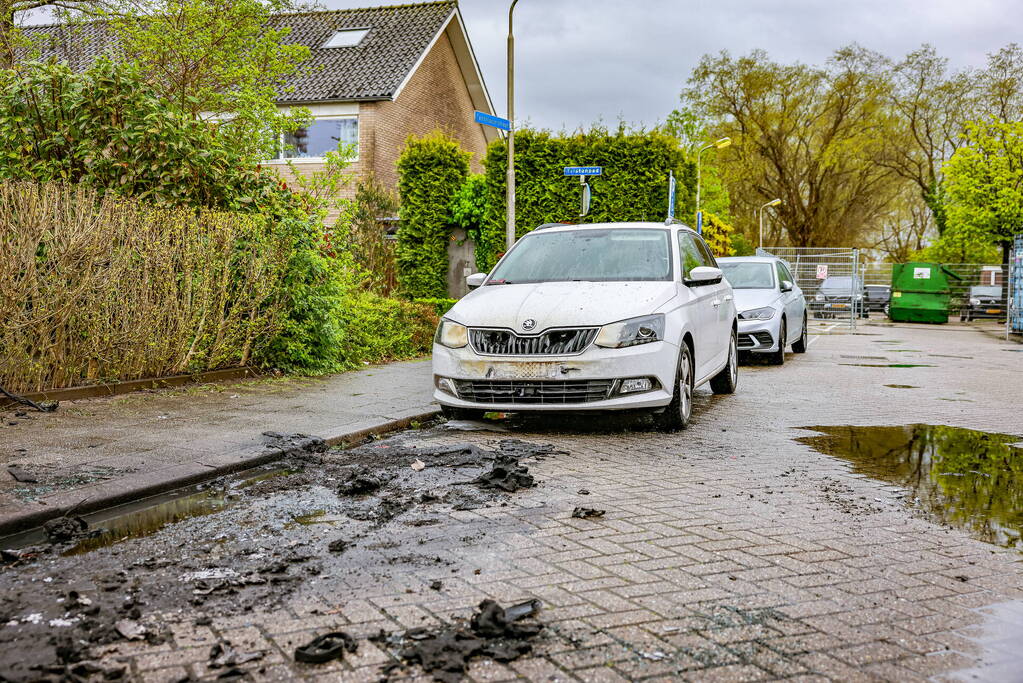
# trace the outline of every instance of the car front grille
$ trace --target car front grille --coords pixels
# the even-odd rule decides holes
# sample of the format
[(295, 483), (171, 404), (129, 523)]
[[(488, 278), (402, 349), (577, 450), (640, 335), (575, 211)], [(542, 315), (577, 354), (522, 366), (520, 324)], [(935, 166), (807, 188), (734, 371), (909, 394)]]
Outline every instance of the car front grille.
[(580, 353), (592, 343), (598, 334), (598, 328), (564, 329), (550, 330), (536, 336), (520, 336), (508, 330), (474, 328), (470, 330), (470, 341), (475, 352), (482, 355), (516, 355), (521, 356), (544, 355), (567, 355)]
[(456, 380), (456, 388), (460, 399), (477, 403), (496, 404), (546, 405), (586, 403), (608, 399), (614, 380)]
[(754, 333), (739, 333), (737, 342), (739, 350), (755, 348), (755, 346), (770, 347), (773, 343), (773, 339), (770, 333), (766, 331), (759, 331)]

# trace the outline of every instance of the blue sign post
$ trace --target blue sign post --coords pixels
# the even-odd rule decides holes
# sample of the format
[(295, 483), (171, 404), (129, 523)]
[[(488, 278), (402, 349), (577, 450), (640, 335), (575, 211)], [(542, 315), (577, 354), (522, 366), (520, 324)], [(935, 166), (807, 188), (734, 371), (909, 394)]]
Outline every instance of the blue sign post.
[(484, 113), (479, 111), (474, 111), (474, 122), (479, 124), (501, 129), (499, 130), (510, 131), (510, 121), (507, 119)]
[(564, 167), (563, 176), (602, 176), (602, 167), (598, 166), (575, 166), (573, 167)]
[(697, 230), (698, 234), (702, 235), (703, 221), (703, 214), (702, 210), (697, 212), (696, 216), (697, 220)]
[(673, 175), (673, 171), (669, 171), (669, 182), (668, 205), (668, 221), (673, 220), (675, 215), (676, 191), (676, 181)]

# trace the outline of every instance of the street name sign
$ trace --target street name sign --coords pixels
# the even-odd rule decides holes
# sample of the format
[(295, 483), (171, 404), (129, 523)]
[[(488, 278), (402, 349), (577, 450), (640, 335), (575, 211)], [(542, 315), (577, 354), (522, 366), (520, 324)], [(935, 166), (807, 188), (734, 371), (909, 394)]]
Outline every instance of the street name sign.
[(499, 130), (510, 131), (510, 121), (507, 119), (484, 113), (479, 111), (474, 111), (474, 119), (475, 123), (501, 129)]
[(563, 176), (602, 176), (602, 167), (598, 166), (574, 166), (572, 167), (564, 167)]

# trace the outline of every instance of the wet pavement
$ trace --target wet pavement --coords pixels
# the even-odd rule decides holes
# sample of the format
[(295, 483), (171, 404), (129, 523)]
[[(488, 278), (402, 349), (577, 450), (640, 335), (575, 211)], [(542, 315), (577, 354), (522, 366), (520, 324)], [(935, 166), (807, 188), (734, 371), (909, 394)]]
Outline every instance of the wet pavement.
[[(23, 548), (4, 555), (0, 586), (0, 674), (17, 681), (53, 677), (160, 681), (241, 677), (256, 680), (515, 680), (763, 680), (1011, 680), (1023, 661), (1015, 643), (1023, 633), (1023, 585), (1017, 513), (1021, 388), (1004, 378), (1019, 373), (1018, 358), (1004, 344), (970, 329), (869, 325), (858, 335), (826, 335), (782, 367), (744, 366), (736, 396), (697, 395), (694, 424), (682, 434), (664, 435), (628, 418), (503, 420), (500, 432), (429, 425), (352, 449), (302, 452), (287, 460), (105, 515), (85, 515), (86, 529), (72, 522), (65, 531), (79, 536), (52, 546), (42, 534), (10, 540)], [(869, 355), (930, 368), (845, 367), (849, 355)], [(319, 645), (337, 655), (320, 664), (296, 660), (296, 651), (320, 637)], [(519, 627), (497, 610), (534, 601), (541, 607)], [(887, 386), (911, 378), (911, 389)]]

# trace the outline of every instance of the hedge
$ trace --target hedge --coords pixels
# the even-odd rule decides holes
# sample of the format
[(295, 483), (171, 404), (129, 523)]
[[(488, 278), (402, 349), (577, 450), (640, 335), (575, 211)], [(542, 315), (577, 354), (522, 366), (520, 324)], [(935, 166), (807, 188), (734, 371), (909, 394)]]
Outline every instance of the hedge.
[(397, 258), (399, 283), (403, 293), (410, 297), (442, 298), (447, 296), (447, 285), (449, 226), (448, 208), (452, 198), (461, 187), (469, 173), (470, 153), (463, 151), (456, 141), (438, 131), (423, 138), (410, 137), (398, 161), (401, 226), (398, 233)]
[[(603, 176), (591, 178), (592, 199), (591, 212), (582, 222), (643, 221), (664, 221), (667, 213), (668, 173), (673, 170), (677, 182), (675, 215), (682, 220), (694, 212), (695, 165), (687, 159), (675, 138), (659, 131), (635, 132), (620, 128), (613, 132), (597, 127), (588, 132), (569, 135), (555, 135), (546, 131), (523, 130), (516, 133), (516, 234), (521, 236), (542, 223), (557, 221), (578, 221), (581, 192), (578, 179), (563, 176), (563, 166), (596, 165), (603, 167)], [(491, 144), (484, 162), (487, 190), (487, 211), (476, 250), (477, 265), (484, 273), (491, 269), (505, 248), (507, 143), (502, 140)]]

